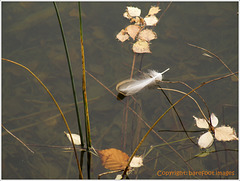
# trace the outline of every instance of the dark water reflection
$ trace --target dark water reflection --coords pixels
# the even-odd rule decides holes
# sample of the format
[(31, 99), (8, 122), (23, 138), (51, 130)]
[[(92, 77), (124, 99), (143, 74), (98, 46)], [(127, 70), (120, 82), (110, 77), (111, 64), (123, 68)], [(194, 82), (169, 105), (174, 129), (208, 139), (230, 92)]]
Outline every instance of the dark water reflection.
[[(224, 75), (229, 72), (217, 59), (213, 59), (203, 56), (201, 50), (188, 46), (187, 43), (192, 43), (208, 49), (218, 55), (229, 67), (234, 72), (238, 70), (238, 3), (177, 3), (173, 2), (155, 29), (158, 36), (157, 40), (152, 41), (151, 48), (152, 54), (143, 55), (143, 70), (152, 69), (162, 71), (169, 67), (170, 71), (165, 74), (165, 79), (183, 81), (193, 87), (197, 86), (202, 82)], [(78, 132), (71, 87), (66, 59), (59, 27), (54, 8), (52, 3), (15, 3), (4, 2), (2, 6), (2, 57), (16, 61), (28, 67), (42, 80), (52, 93), (65, 113), (73, 134)], [(47, 145), (71, 145), (64, 135), (66, 128), (54, 104), (45, 91), (31, 75), (21, 68), (3, 61), (2, 66), (2, 124), (24, 142), (28, 144)], [(130, 22), (121, 16), (128, 5), (141, 7), (143, 17), (154, 3), (82, 3), (85, 54), (87, 70), (112, 91), (116, 94), (115, 88), (116, 84), (130, 76), (133, 54), (131, 50), (131, 40), (122, 44), (115, 39), (115, 35)], [(36, 154), (30, 152), (2, 129), (2, 177), (16, 179), (21, 178), (78, 178), (77, 168), (72, 151), (64, 153), (62, 149), (36, 146), (29, 146)], [(122, 140), (123, 136), (122, 130), (124, 105), (91, 77), (87, 74), (87, 85), (93, 146), (98, 149), (116, 148), (123, 150)], [(211, 112), (215, 113), (220, 121), (219, 125), (225, 124), (234, 127), (238, 134), (238, 82), (233, 78), (227, 78), (202, 87), (198, 92), (206, 101)], [(132, 178), (201, 178), (221, 178), (217, 175), (199, 176), (157, 176), (158, 170), (173, 171), (188, 171), (189, 167), (167, 146), (162, 146), (154, 149), (144, 160), (144, 166), (129, 176)], [(71, 58), (79, 101), (82, 100), (81, 89), (81, 52), (79, 40), (79, 32), (77, 3), (58, 3)], [(223, 178), (238, 178), (238, 151), (222, 151), (203, 158), (196, 158), (188, 162), (195, 171), (231, 171), (235, 174)], [(142, 107), (131, 102), (130, 106), (141, 115), (150, 126), (166, 111), (169, 105), (162, 93), (156, 90), (146, 90), (134, 96)], [(130, 155), (148, 128), (129, 110), (126, 147), (124, 151)], [(176, 107), (187, 130), (197, 130), (192, 115), (200, 116), (199, 111), (190, 98), (179, 103)], [(186, 161), (202, 151), (187, 140), (171, 144)], [(158, 124), (155, 130), (163, 129), (178, 130), (182, 128), (174, 112), (169, 112)], [(138, 155), (149, 150), (151, 145), (158, 145), (164, 143), (152, 132), (139, 150)], [(169, 142), (186, 138), (185, 133), (161, 132), (160, 136)], [(94, 156), (92, 162), (92, 177), (96, 179), (98, 174), (107, 171), (101, 165), (100, 160)], [(224, 143), (216, 141), (216, 149), (221, 150), (238, 148), (238, 141)], [(166, 86), (188, 92), (187, 88), (181, 85), (171, 85)], [(169, 94), (173, 102), (177, 100), (182, 96), (176, 93)], [(189, 133), (195, 142), (201, 133)], [(83, 173), (86, 178), (86, 160), (84, 160)], [(165, 9), (169, 3), (160, 3), (160, 8)], [(83, 106), (80, 101), (81, 119), (83, 120)], [(104, 178), (116, 178), (112, 173)], [(140, 57), (137, 57), (136, 68), (140, 63)], [(200, 106), (204, 107), (200, 99), (194, 96), (199, 101)]]

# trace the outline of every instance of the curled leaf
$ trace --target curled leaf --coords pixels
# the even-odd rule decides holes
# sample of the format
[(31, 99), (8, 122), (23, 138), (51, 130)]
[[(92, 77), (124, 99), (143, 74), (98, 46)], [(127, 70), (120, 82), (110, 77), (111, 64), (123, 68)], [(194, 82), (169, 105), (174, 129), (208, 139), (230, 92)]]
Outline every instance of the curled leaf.
[(154, 15), (150, 15), (152, 16), (146, 16), (144, 19), (147, 27), (148, 26), (156, 26), (157, 22), (158, 22), (158, 18)]
[(154, 32), (150, 29), (146, 29), (142, 31), (141, 31), (138, 36), (139, 39), (144, 40), (149, 42), (150, 41), (154, 39), (157, 39), (157, 36), (155, 32)]
[(211, 146), (214, 140), (213, 136), (212, 136), (211, 132), (207, 131), (209, 132), (207, 132), (200, 136), (199, 141), (198, 139), (198, 144), (200, 147), (201, 148), (207, 148)]
[(215, 128), (215, 138), (219, 141), (227, 141), (238, 140), (238, 139), (234, 130), (234, 129), (229, 126), (223, 126)]
[(116, 36), (116, 37), (119, 41), (123, 42), (129, 39), (129, 36), (123, 28)]
[[(81, 145), (81, 143), (80, 136), (77, 134), (71, 134), (73, 139), (74, 144), (77, 145)], [(71, 141), (70, 134), (65, 132), (64, 130), (64, 132), (65, 134), (71, 143)]]
[(124, 170), (127, 165), (129, 157), (128, 155), (120, 150), (114, 148), (110, 148), (110, 149), (101, 150), (97, 151), (101, 159), (102, 163), (102, 164), (106, 169), (113, 170)]
[(140, 26), (136, 25), (130, 25), (126, 27), (125, 30), (134, 41), (137, 34), (138, 34), (141, 28)]
[(151, 53), (150, 49), (149, 44), (147, 41), (141, 40), (139, 40), (133, 44), (133, 52), (136, 53)]
[(149, 15), (154, 15), (158, 13), (158, 12), (162, 10), (157, 6), (152, 6), (149, 11), (148, 15), (151, 16)]

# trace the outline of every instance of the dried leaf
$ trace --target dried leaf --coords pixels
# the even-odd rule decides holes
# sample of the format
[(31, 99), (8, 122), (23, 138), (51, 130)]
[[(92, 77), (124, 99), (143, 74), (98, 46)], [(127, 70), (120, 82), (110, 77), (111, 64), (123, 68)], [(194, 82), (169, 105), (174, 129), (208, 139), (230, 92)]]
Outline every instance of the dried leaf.
[(123, 42), (129, 39), (129, 36), (123, 28), (116, 36), (116, 37), (119, 41)]
[(218, 124), (218, 119), (213, 112), (211, 115), (211, 123), (213, 127), (216, 127)]
[[(74, 144), (77, 145), (81, 145), (81, 143), (80, 136), (77, 134), (71, 134), (73, 139)], [(64, 132), (71, 143), (71, 141), (70, 134), (65, 132), (64, 130)]]
[(142, 31), (141, 31), (138, 36), (139, 39), (144, 40), (149, 42), (150, 41), (154, 39), (157, 39), (157, 36), (155, 32), (154, 32), (150, 29), (146, 29)]
[(123, 13), (123, 17), (128, 18), (126, 19), (131, 19), (132, 18), (127, 11)]
[(137, 34), (138, 34), (141, 28), (140, 26), (136, 25), (130, 25), (126, 27), (125, 30), (134, 41)]
[(207, 124), (207, 120), (200, 118), (198, 118), (194, 116), (192, 117), (195, 119), (197, 127), (199, 128), (203, 128), (208, 129), (209, 127), (208, 122)]
[(143, 160), (142, 156), (134, 156), (131, 162), (130, 163), (130, 167), (139, 167), (143, 166)]
[(141, 12), (141, 9), (140, 9), (136, 7), (134, 7), (128, 6), (126, 12), (128, 12), (129, 16), (133, 17), (138, 16), (140, 16)]
[(212, 56), (206, 53), (204, 53), (202, 55), (210, 58), (214, 58)]
[(207, 131), (209, 132), (207, 132), (200, 136), (199, 141), (198, 139), (198, 144), (200, 147), (201, 148), (207, 148), (211, 146), (214, 140), (213, 136), (212, 136), (211, 132)]
[(101, 158), (102, 164), (106, 169), (113, 170), (124, 170), (127, 165), (129, 157), (128, 155), (120, 150), (114, 148), (110, 148), (110, 149), (101, 150), (97, 151)]
[(152, 16), (146, 16), (144, 19), (147, 27), (148, 26), (156, 26), (157, 22), (158, 22), (158, 18), (154, 15), (150, 15)]
[(152, 6), (149, 11), (148, 15), (151, 16), (149, 15), (154, 15), (158, 13), (158, 12), (162, 10), (158, 8), (160, 7), (156, 6)]
[(220, 126), (222, 127), (215, 128), (215, 138), (219, 141), (227, 141), (238, 140), (238, 139), (234, 130), (234, 129), (229, 126)]
[(149, 44), (147, 41), (139, 40), (137, 42), (133, 44), (133, 52), (136, 53), (151, 53), (150, 49)]

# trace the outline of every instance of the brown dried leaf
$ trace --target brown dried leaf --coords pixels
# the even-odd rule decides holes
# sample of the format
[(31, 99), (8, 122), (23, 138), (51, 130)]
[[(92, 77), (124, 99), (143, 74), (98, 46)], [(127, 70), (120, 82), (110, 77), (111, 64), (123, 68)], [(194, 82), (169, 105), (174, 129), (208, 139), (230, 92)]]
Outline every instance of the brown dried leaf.
[(151, 53), (149, 46), (149, 43), (146, 41), (142, 40), (138, 40), (137, 42), (133, 44), (133, 48), (132, 48), (134, 53)]
[(123, 42), (129, 39), (129, 36), (123, 28), (116, 36), (116, 37), (119, 41)]
[(129, 157), (128, 155), (120, 150), (114, 148), (110, 148), (110, 149), (101, 150), (97, 151), (101, 158), (102, 164), (106, 169), (113, 170), (124, 170), (127, 165)]
[(157, 39), (157, 36), (155, 32), (154, 32), (150, 29), (146, 29), (142, 31), (139, 33), (139, 34), (138, 38), (142, 40), (148, 41), (148, 42), (154, 39)]
[(131, 38), (132, 36), (132, 38), (134, 41), (137, 34), (138, 34), (141, 28), (140, 26), (136, 25), (130, 25), (125, 28), (125, 29), (127, 33), (128, 33)]
[(148, 15), (154, 15), (158, 13), (158, 12), (162, 10), (158, 8), (160, 7), (156, 6), (152, 6), (149, 11)]

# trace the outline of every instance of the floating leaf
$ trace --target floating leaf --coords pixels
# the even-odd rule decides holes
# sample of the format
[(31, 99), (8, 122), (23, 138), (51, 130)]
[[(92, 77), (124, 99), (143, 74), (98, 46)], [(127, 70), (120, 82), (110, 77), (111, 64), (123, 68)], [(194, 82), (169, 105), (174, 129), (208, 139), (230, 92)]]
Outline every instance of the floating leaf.
[(115, 179), (116, 180), (121, 180), (122, 179), (122, 175), (120, 174), (118, 174)]
[(234, 129), (229, 126), (220, 126), (222, 127), (215, 128), (215, 138), (219, 141), (227, 141), (238, 140), (238, 139), (234, 130)]
[(154, 39), (157, 39), (157, 36), (155, 32), (154, 32), (150, 29), (146, 29), (142, 31), (141, 31), (138, 36), (139, 39), (144, 40), (149, 42), (150, 41)]
[(143, 160), (142, 156), (134, 156), (131, 162), (130, 163), (130, 167), (139, 167), (143, 166)]
[(148, 15), (151, 16), (149, 15), (154, 15), (158, 13), (158, 12), (162, 10), (158, 8), (160, 7), (156, 6), (152, 6), (149, 11)]
[(213, 112), (211, 115), (211, 123), (213, 127), (216, 127), (218, 124), (218, 119)]
[(101, 150), (97, 151), (101, 158), (102, 164), (106, 169), (113, 170), (124, 170), (127, 165), (129, 157), (128, 155), (120, 150), (114, 148), (110, 148), (110, 149)]
[(209, 132), (207, 132), (200, 136), (199, 141), (198, 139), (198, 144), (200, 147), (201, 148), (207, 148), (211, 146), (214, 140), (213, 136), (212, 136), (211, 132), (207, 131)]
[(206, 53), (204, 53), (202, 55), (210, 58), (214, 58), (212, 56)]
[(123, 13), (123, 17), (128, 18), (126, 19), (131, 19), (132, 18), (127, 11)]
[(128, 6), (126, 12), (128, 12), (129, 16), (133, 17), (138, 16), (140, 16), (141, 12), (141, 9), (140, 9), (136, 7), (134, 7)]
[(152, 15), (150, 16), (146, 16), (144, 19), (147, 27), (148, 26), (156, 26), (157, 22), (158, 22), (158, 18), (156, 16)]
[(125, 31), (129, 34), (130, 38), (131, 36), (134, 41), (137, 34), (138, 34), (141, 28), (140, 26), (136, 25), (130, 25), (126, 27), (125, 30)]
[(116, 36), (116, 37), (119, 41), (123, 42), (129, 39), (129, 36), (123, 28)]
[(133, 44), (133, 52), (136, 53), (151, 53), (149, 45), (150, 44), (146, 41), (142, 40), (138, 40), (137, 42)]
[(195, 119), (197, 127), (199, 128), (203, 128), (208, 129), (209, 127), (209, 123), (208, 125), (207, 120), (200, 118), (198, 118), (194, 116), (192, 117)]
[[(71, 134), (73, 139), (74, 144), (77, 145), (81, 145), (81, 143), (80, 136), (77, 134)], [(70, 134), (65, 132), (64, 130), (64, 132), (71, 143), (71, 141)]]

